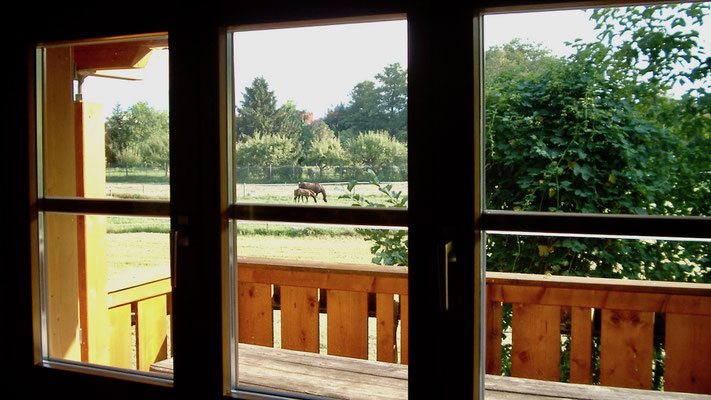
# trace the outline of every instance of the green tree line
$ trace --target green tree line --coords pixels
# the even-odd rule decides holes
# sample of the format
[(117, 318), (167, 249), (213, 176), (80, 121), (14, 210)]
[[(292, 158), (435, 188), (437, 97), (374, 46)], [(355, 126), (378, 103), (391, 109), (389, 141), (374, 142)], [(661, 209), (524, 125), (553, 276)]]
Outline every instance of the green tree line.
[(163, 168), (167, 176), (169, 169), (169, 116), (167, 111), (157, 110), (150, 106), (145, 102), (139, 102), (124, 110), (118, 103), (114, 108), (112, 114), (107, 120), (105, 125), (106, 133), (105, 139), (106, 158), (108, 165), (116, 165), (127, 169), (138, 165)]
[(255, 78), (250, 86), (245, 88), (242, 101), (236, 112), (235, 124), (236, 150), (236, 164), (242, 166), (297, 165), (317, 167), (321, 173), (328, 167), (348, 165), (359, 166), (381, 172), (387, 165), (404, 165), (407, 160), (407, 120), (406, 73), (399, 64), (395, 63), (385, 67), (383, 72), (376, 75), (375, 81), (364, 81), (357, 84), (350, 93), (350, 101), (336, 106), (322, 119), (309, 123), (303, 122), (307, 110), (299, 110), (292, 101), (278, 107), (276, 98), (267, 81), (262, 77)]

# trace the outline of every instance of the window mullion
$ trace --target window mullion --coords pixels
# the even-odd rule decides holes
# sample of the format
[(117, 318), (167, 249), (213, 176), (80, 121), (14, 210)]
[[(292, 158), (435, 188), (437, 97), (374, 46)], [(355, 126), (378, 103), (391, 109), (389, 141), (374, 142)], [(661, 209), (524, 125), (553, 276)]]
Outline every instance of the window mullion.
[(646, 238), (681, 240), (687, 239), (700, 240), (711, 240), (711, 220), (705, 217), (685, 217), (663, 216), (566, 213), (523, 212), (514, 211), (486, 210), (481, 217), (482, 230), (490, 232), (516, 232), (526, 234), (603, 236), (601, 237)]
[(230, 207), (230, 215), (231, 219), (303, 223), (337, 224), (404, 227), (408, 227), (408, 217), (407, 208), (387, 208), (353, 207), (349, 208), (335, 207), (320, 207), (250, 204), (235, 204)]

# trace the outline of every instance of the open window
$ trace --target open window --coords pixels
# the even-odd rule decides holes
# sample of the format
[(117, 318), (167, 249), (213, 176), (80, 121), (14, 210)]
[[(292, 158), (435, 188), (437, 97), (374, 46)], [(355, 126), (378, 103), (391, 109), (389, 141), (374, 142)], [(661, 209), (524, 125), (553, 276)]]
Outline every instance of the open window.
[(41, 45), (37, 47), (37, 138), (38, 204), (36, 284), (38, 363), (123, 376), (134, 376), (166, 384), (171, 379), (150, 373), (152, 364), (169, 356), (171, 351), (171, 312), (169, 142), (169, 124), (167, 107), (168, 41), (164, 34), (116, 39)]

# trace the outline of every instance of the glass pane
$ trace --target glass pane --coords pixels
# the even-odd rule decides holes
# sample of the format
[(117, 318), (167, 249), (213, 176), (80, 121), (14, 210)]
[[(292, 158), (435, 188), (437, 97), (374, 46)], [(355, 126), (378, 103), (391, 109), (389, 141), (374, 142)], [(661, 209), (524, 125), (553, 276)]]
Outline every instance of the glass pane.
[[(106, 198), (168, 200), (167, 38), (162, 36), (145, 36), (138, 39), (102, 40), (43, 46), (39, 48), (38, 117), (39, 197)], [(137, 371), (149, 372), (156, 363), (171, 358), (170, 331), (171, 296), (169, 219), (152, 218), (124, 218), (96, 215), (43, 213), (40, 231), (42, 310), (42, 355), (45, 359), (62, 360)], [(111, 162), (124, 160), (120, 174)], [(140, 164), (140, 177), (132, 169)], [(157, 173), (149, 172), (152, 167), (160, 167)], [(100, 208), (103, 203), (91, 202)], [(79, 208), (86, 202), (76, 202)]]
[[(485, 15), (486, 171), (487, 209), (624, 214), (689, 215), (709, 215), (711, 208), (711, 126), (708, 116), (708, 92), (711, 87), (708, 64), (710, 6), (708, 2), (619, 8)], [(556, 26), (555, 30), (540, 29), (541, 26)]]
[[(290, 205), (296, 207), (314, 206), (407, 207), (407, 30), (405, 20), (385, 22), (234, 32), (235, 107), (235, 202)], [(407, 229), (341, 226), (335, 220), (323, 225), (242, 220), (233, 222), (236, 278), (233, 342), (233, 384), (240, 389), (348, 398), (386, 392), (400, 398), (407, 395), (408, 329)], [(368, 380), (361, 374), (369, 370)]]
[(169, 220), (153, 218), (120, 218), (90, 215), (71, 215), (46, 213), (44, 217), (44, 260), (47, 326), (45, 332), (48, 358), (82, 362), (124, 369), (157, 372), (151, 367), (156, 363), (171, 357), (171, 291), (169, 247)]
[(43, 123), (44, 139), (44, 187), (48, 196), (133, 199), (154, 199), (167, 200), (169, 196), (169, 167), (168, 62), (167, 38), (152, 38), (133, 41), (120, 41), (79, 43), (57, 46), (49, 46), (44, 49)]
[(236, 201), (267, 203), (293, 203), (298, 183), (309, 182), (318, 195), (314, 202), (319, 204), (350, 206), (349, 200), (341, 199), (350, 181), (368, 182), (375, 179), (407, 189), (407, 23), (403, 20), (342, 25), (234, 32), (235, 107), (234, 133), (236, 142)]
[[(318, 387), (314, 393), (327, 397), (338, 396), (353, 397), (357, 394), (387, 392), (406, 396), (408, 351), (408, 305), (407, 230), (402, 230), (237, 221), (237, 322), (238, 326), (237, 373), (238, 385), (252, 389), (267, 388), (279, 392), (303, 392), (310, 389), (305, 380)], [(374, 253), (371, 249), (377, 241), (390, 243), (390, 247)], [(340, 393), (342, 386), (354, 379), (363, 381)], [(369, 379), (353, 371), (368, 371)], [(282, 370), (273, 376), (274, 369)]]
[(544, 380), (670, 391), (709, 393), (708, 385), (696, 383), (698, 373), (707, 374), (708, 358), (698, 354), (711, 348), (711, 339), (695, 334), (709, 328), (711, 312), (707, 306), (711, 279), (711, 266), (708, 262), (711, 242), (505, 235), (487, 235), (487, 362), (487, 373)]

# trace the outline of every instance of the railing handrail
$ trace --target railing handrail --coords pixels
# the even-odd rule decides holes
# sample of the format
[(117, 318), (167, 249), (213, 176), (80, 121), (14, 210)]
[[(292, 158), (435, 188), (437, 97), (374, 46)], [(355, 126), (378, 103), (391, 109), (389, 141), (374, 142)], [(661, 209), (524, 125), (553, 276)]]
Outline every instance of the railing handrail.
[(108, 292), (108, 308), (112, 308), (150, 298), (171, 293), (172, 288), (170, 278), (168, 277), (125, 288), (123, 288)]
[(384, 293), (408, 295), (407, 275), (407, 267), (349, 264), (315, 262), (311, 261), (281, 260), (247, 257), (238, 257), (238, 281), (243, 282), (342, 290), (358, 292)]
[(606, 278), (588, 278), (499, 273), (487, 273), (487, 301), (507, 303), (581, 307), (664, 313), (671, 313), (706, 316), (711, 316), (711, 285), (692, 283), (641, 281), (622, 280)]
[(528, 286), (538, 286), (554, 288), (583, 289), (589, 289), (611, 291), (638, 292), (665, 294), (676, 294), (700, 296), (711, 296), (711, 284), (700, 283), (641, 280), (571, 276), (526, 274), (522, 273), (496, 272), (487, 271), (486, 276), (487, 284), (498, 284)]

